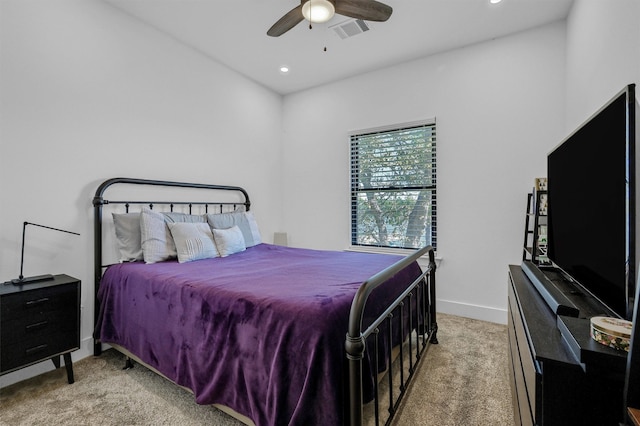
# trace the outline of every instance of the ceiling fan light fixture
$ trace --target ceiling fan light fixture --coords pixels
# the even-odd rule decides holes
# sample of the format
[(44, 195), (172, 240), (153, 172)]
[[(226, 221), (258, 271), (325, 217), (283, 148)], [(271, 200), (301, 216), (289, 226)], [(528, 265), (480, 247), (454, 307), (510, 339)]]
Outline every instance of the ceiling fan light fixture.
[(302, 7), (302, 13), (305, 19), (313, 23), (323, 23), (328, 21), (334, 16), (335, 12), (335, 7), (330, 1), (326, 0), (308, 0)]

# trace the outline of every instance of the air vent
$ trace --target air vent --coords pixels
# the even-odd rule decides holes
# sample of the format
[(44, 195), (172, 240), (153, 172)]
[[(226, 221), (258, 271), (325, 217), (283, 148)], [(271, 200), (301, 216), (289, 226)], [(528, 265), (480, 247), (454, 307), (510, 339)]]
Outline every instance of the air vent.
[(369, 30), (370, 29), (365, 21), (358, 19), (352, 19), (340, 23), (330, 27), (334, 30), (337, 35), (342, 39), (349, 38)]

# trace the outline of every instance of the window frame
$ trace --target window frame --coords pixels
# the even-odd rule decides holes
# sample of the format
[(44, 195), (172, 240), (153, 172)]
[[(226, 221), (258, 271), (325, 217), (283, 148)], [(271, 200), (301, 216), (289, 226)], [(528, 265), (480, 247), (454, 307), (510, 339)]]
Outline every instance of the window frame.
[(431, 185), (411, 185), (404, 187), (392, 187), (391, 190), (404, 189), (408, 191), (415, 190), (430, 190), (430, 198), (428, 202), (431, 221), (427, 223), (431, 235), (425, 235), (426, 241), (431, 241), (431, 246), (437, 249), (437, 142), (437, 134), (436, 117), (416, 121), (393, 124), (374, 128), (355, 130), (349, 132), (349, 164), (350, 224), (350, 249), (359, 251), (396, 252), (404, 252), (417, 250), (419, 248), (402, 247), (378, 244), (368, 244), (358, 243), (358, 219), (357, 202), (358, 194), (372, 189), (358, 189), (356, 182), (358, 182), (355, 171), (357, 167), (353, 162), (361, 157), (353, 155), (358, 150), (354, 146), (358, 139), (368, 135), (377, 134), (392, 133), (419, 127), (430, 127), (432, 136), (431, 145), (432, 156), (431, 161)]

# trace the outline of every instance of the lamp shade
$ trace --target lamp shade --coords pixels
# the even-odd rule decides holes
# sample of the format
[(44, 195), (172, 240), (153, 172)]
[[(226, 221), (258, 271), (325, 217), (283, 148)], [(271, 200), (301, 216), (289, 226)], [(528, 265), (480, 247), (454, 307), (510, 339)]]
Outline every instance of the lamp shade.
[(326, 22), (331, 19), (334, 15), (335, 9), (333, 5), (330, 1), (326, 0), (308, 0), (302, 7), (302, 13), (305, 19), (313, 23), (322, 23)]

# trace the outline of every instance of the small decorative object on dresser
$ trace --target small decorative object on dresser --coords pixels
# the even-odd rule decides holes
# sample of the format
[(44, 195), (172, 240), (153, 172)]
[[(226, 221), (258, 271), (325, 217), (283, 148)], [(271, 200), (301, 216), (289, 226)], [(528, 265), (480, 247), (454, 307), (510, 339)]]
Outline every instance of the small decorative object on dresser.
[(616, 318), (601, 316), (595, 316), (590, 319), (591, 327), (590, 336), (597, 342), (615, 349), (622, 350), (629, 352), (629, 345), (632, 329), (632, 322)]
[(81, 285), (78, 279), (65, 275), (54, 275), (52, 279), (27, 285), (12, 285), (10, 281), (0, 285), (0, 376), (51, 358), (56, 368), (60, 367), (60, 356), (63, 356), (69, 384), (74, 382), (72, 362), (70, 352), (79, 349), (80, 335), (80, 303)]

